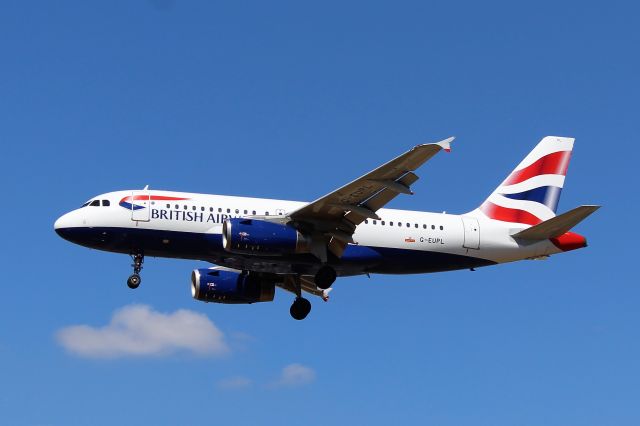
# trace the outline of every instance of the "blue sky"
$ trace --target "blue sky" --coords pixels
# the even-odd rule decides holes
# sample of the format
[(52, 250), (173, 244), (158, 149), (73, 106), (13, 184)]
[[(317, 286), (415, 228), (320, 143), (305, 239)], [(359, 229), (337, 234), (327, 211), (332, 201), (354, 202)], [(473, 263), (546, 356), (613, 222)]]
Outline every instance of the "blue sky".
[[(640, 423), (640, 352), (636, 247), (639, 70), (637, 8), (629, 3), (540, 2), (517, 5), (512, 2), (319, 2), (228, 2), (141, 0), (104, 2), (3, 2), (0, 6), (0, 170), (5, 189), (2, 267), (4, 278), (0, 290), (0, 423), (17, 425), (204, 424), (286, 424), (591, 425)], [(545, 134), (577, 137), (560, 211), (595, 202), (605, 206), (576, 230), (588, 236), (590, 247), (540, 262), (524, 262), (482, 269), (421, 276), (380, 276), (340, 279), (329, 303), (316, 302), (308, 319), (297, 323), (289, 317), (290, 294), (277, 293), (275, 303), (238, 306), (203, 304), (190, 298), (189, 273), (199, 262), (147, 258), (142, 286), (134, 292), (125, 287), (131, 261), (125, 256), (88, 250), (65, 242), (52, 231), (53, 220), (96, 194), (118, 189), (151, 188), (304, 200), (315, 199), (419, 143), (439, 140), (450, 135), (458, 136), (452, 154), (438, 156), (422, 170), (413, 197), (397, 197), (391, 207), (459, 213), (474, 209)], [(97, 357), (64, 348), (64, 332), (99, 329), (108, 334), (113, 319), (131, 334), (139, 317), (180, 328), (183, 320), (198, 324), (194, 339), (213, 337), (217, 350), (203, 353), (150, 340), (144, 354)]]

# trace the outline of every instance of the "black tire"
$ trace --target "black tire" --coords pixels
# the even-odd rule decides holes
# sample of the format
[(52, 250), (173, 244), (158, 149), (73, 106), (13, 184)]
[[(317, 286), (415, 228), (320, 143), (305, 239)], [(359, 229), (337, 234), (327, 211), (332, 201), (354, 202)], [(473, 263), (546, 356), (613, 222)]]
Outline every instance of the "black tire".
[(129, 288), (134, 289), (138, 288), (141, 282), (141, 278), (139, 274), (133, 274), (127, 279), (127, 284)]
[(291, 316), (296, 320), (302, 320), (306, 318), (309, 313), (311, 309), (311, 303), (307, 299), (299, 297), (301, 298), (296, 298), (291, 306), (290, 311)]
[(335, 271), (331, 266), (324, 265), (319, 269), (314, 278), (314, 281), (317, 287), (324, 290), (329, 288), (335, 281), (337, 276)]

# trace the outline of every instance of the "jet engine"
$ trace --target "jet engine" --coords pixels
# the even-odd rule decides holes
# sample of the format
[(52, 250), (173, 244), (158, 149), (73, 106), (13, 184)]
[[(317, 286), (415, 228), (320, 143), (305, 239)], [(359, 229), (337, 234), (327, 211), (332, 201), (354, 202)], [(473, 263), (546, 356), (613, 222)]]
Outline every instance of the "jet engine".
[(233, 271), (213, 268), (211, 269), (197, 269), (192, 272), (191, 279), (191, 289), (193, 298), (202, 301), (229, 304), (248, 304), (260, 302), (268, 302), (273, 301), (275, 293), (275, 283), (265, 279)]
[(243, 254), (278, 255), (282, 254), (305, 253), (310, 252), (310, 239), (302, 234), (293, 227), (283, 224), (254, 219), (232, 218), (227, 220), (223, 223), (222, 234), (222, 241), (224, 249), (229, 252)]

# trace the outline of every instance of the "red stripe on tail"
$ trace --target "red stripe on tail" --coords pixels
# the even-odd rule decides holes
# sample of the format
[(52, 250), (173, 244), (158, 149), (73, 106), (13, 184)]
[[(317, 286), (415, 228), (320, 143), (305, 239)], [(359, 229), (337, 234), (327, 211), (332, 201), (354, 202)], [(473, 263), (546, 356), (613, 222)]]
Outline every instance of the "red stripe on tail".
[(490, 218), (493, 219), (508, 222), (520, 223), (532, 225), (535, 225), (543, 221), (527, 211), (503, 207), (487, 201), (480, 206), (480, 210)]
[(561, 151), (549, 154), (537, 160), (537, 161), (523, 169), (515, 171), (511, 174), (503, 184), (504, 185), (512, 185), (526, 180), (535, 176), (547, 174), (566, 175), (566, 173), (571, 155), (571, 151)]

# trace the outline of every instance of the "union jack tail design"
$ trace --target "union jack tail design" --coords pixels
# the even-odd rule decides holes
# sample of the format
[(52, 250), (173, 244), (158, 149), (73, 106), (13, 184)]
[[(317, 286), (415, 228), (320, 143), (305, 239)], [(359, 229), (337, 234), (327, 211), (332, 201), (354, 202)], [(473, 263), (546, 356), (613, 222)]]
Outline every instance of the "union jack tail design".
[(484, 202), (479, 208), (480, 212), (489, 218), (506, 222), (534, 225), (554, 217), (563, 186), (573, 147), (574, 139), (562, 137), (549, 136), (542, 139), (539, 143), (489, 197)]

